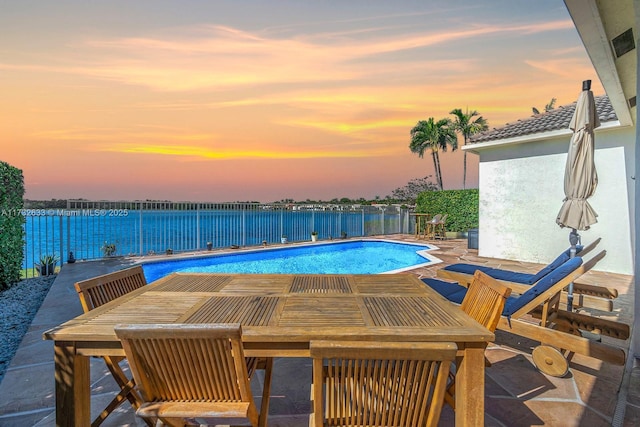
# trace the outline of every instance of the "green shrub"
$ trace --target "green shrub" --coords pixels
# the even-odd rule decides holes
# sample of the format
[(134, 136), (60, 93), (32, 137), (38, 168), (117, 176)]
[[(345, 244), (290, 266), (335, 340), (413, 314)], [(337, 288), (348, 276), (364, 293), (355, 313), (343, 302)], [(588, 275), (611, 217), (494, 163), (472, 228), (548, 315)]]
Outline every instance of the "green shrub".
[(478, 228), (479, 220), (479, 193), (478, 189), (470, 189), (466, 190), (451, 190), (422, 192), (417, 198), (416, 209), (416, 213), (427, 213), (432, 215), (441, 214), (448, 214), (446, 222), (446, 227), (447, 231), (456, 232), (464, 232), (474, 228)]
[(24, 183), (22, 171), (0, 160), (0, 290), (8, 288), (14, 283), (20, 280), (21, 268), (23, 260), (24, 234), (23, 226), (24, 218), (21, 213), (23, 207)]

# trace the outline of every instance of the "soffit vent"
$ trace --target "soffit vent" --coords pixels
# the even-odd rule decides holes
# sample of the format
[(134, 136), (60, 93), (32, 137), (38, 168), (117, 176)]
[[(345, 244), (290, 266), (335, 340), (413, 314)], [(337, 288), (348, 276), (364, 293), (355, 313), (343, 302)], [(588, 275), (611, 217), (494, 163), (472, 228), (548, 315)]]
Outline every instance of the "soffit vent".
[(632, 28), (629, 29), (612, 39), (612, 44), (617, 58), (621, 57), (621, 56), (635, 48), (635, 42)]
[(636, 96), (632, 96), (634, 97), (628, 99), (629, 107), (632, 108), (636, 106)]

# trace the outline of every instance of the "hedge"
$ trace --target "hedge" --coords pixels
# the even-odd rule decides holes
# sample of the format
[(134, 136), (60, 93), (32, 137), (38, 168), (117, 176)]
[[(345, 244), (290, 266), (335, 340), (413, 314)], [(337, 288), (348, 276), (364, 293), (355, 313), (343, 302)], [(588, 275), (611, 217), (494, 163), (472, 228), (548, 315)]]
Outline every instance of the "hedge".
[(23, 207), (24, 183), (22, 171), (0, 160), (0, 290), (7, 289), (13, 284), (20, 280), (21, 267), (23, 260), (24, 234), (23, 226), (24, 218), (20, 212)]
[(479, 189), (469, 189), (467, 190), (451, 190), (422, 192), (418, 197), (416, 203), (416, 213), (426, 213), (431, 215), (442, 214), (448, 214), (446, 222), (446, 227), (447, 231), (456, 232), (465, 232), (471, 229), (478, 228), (479, 220)]

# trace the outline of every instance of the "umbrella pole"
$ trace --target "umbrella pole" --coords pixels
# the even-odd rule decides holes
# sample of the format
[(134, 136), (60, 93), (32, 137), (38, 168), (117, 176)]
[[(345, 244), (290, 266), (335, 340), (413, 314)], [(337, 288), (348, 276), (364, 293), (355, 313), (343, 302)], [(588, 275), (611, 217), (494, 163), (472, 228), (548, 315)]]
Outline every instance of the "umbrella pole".
[[(581, 239), (576, 229), (572, 229), (569, 235), (570, 247), (570, 258), (575, 258), (577, 250), (577, 246)], [(568, 286), (567, 305), (567, 310), (572, 312), (573, 306), (573, 286), (575, 285), (571, 281)]]

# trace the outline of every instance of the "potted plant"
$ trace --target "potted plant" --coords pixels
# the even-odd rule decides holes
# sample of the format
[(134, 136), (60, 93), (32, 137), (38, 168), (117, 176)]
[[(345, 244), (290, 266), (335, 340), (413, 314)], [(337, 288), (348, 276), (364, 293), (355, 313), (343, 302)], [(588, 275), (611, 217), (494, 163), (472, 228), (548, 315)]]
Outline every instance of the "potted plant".
[(311, 238), (312, 242), (316, 242), (318, 238), (318, 232), (316, 231), (312, 231), (311, 234)]
[(173, 250), (171, 248), (167, 248), (169, 249), (166, 249), (166, 255), (171, 255), (173, 254)]
[(54, 254), (45, 254), (40, 257), (40, 262), (35, 264), (36, 269), (41, 276), (46, 276), (55, 274), (55, 269), (57, 262), (60, 259)]
[(347, 234), (346, 231), (342, 230), (344, 231), (341, 231), (341, 237), (342, 239), (346, 239), (347, 238)]
[(208, 251), (211, 251), (213, 246), (213, 243), (210, 241), (208, 241), (206, 245)]
[(281, 237), (281, 242), (282, 244), (286, 244), (288, 240), (287, 235), (283, 234)]
[(104, 257), (109, 257), (115, 255), (116, 251), (116, 245), (113, 243), (108, 243), (106, 240), (101, 248)]

